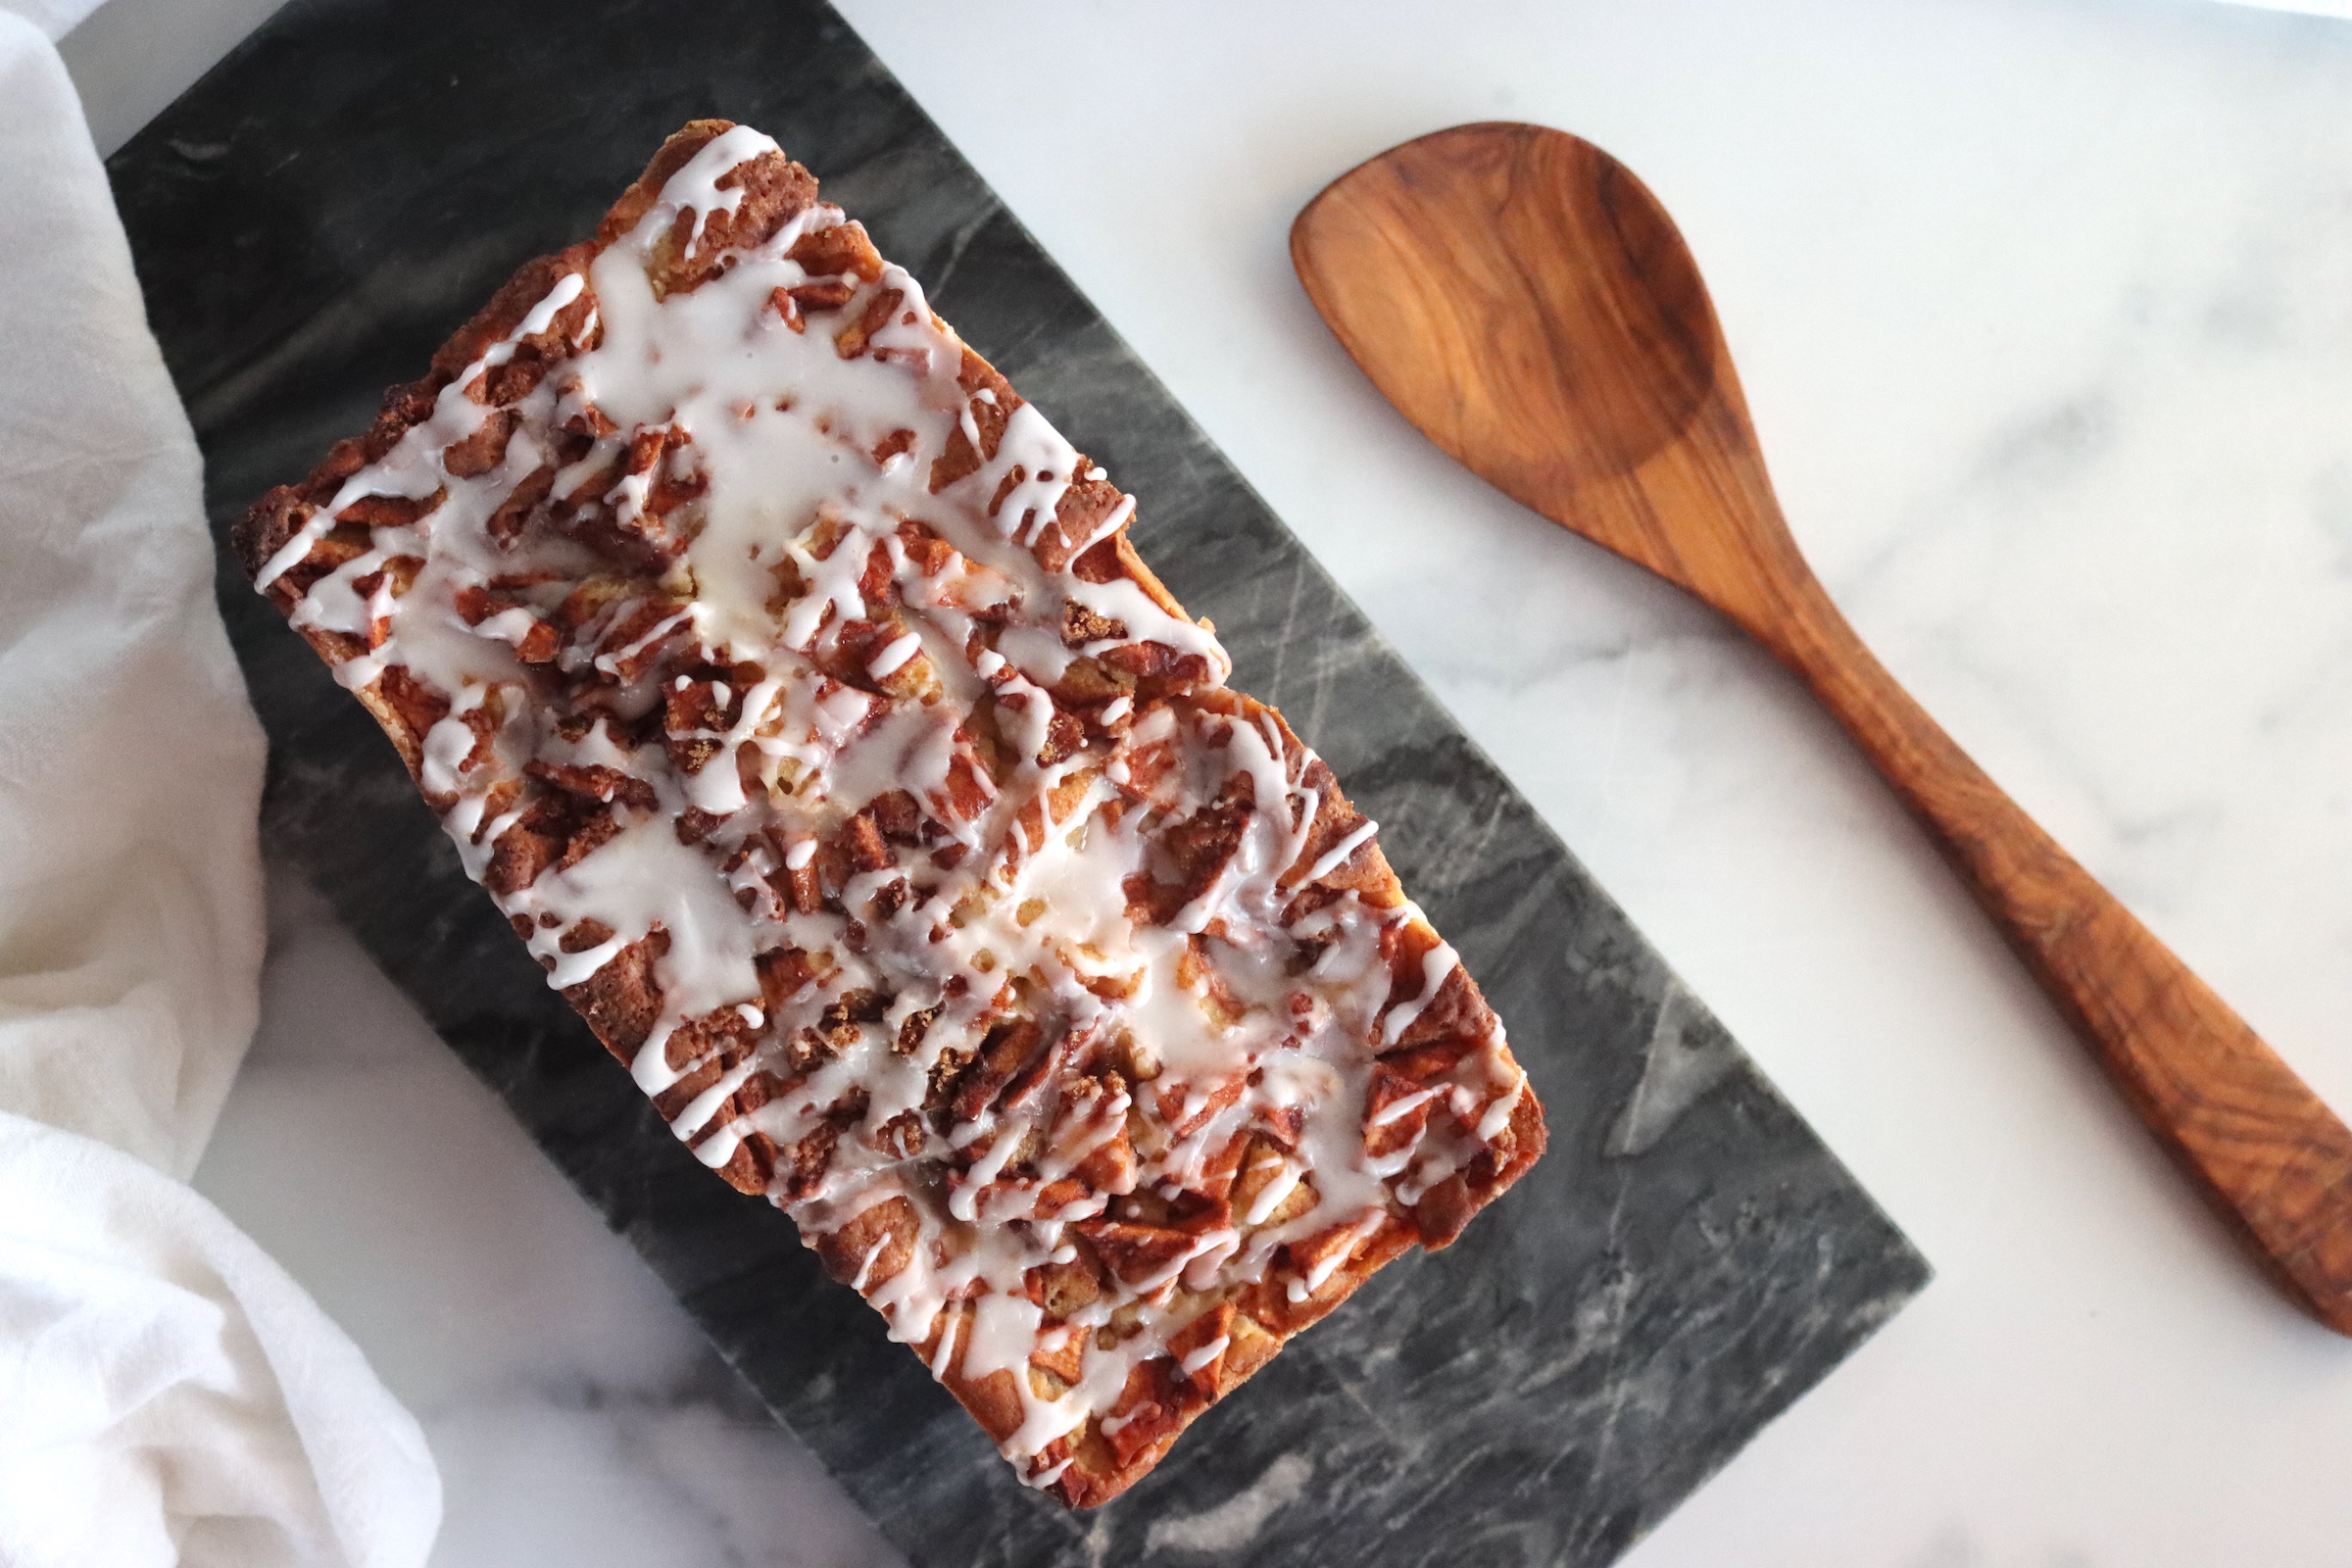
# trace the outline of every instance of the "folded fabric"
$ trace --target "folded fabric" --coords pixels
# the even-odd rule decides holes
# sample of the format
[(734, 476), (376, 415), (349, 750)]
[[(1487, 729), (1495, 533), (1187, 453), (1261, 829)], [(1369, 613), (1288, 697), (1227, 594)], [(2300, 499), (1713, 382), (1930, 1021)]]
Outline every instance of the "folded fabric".
[[(186, 1185), (255, 1025), (262, 930), (255, 822), (264, 747), (215, 609), (197, 451), (152, 337), (104, 173), (49, 35), (0, 8), (0, 1561), (14, 1568), (334, 1564), (404, 1568), (422, 1561), (439, 1519), (439, 1484), (417, 1426), (300, 1288)], [(50, 3), (40, 20), (61, 30), (84, 7)]]
[(0, 0), (0, 11), (12, 12), (24, 19), (51, 40), (60, 38), (99, 7), (101, 0)]
[(356, 1568), (407, 1568), (423, 1561), (439, 1520), (438, 1483), (420, 1430), (378, 1385), (361, 1353), (277, 1265), (198, 1194), (101, 1143), (0, 1111), (0, 1562), (16, 1565), (352, 1565)]

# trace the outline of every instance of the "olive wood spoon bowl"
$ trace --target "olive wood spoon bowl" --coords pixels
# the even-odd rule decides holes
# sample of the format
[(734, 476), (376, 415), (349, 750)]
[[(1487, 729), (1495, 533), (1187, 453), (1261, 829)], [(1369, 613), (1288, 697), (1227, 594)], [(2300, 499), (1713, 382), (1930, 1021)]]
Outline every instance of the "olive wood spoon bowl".
[(1292, 258), (1313, 303), (1377, 388), (1439, 447), (1534, 511), (1692, 593), (1743, 628), (1818, 696), (1907, 805), (2158, 1140), (2300, 1302), (2336, 1331), (2352, 1334), (2352, 1134), (2255, 1032), (1992, 783), (1870, 655), (1802, 560), (1776, 501), (1728, 350), (1692, 258), (1659, 202), (1628, 170), (1583, 139), (1534, 125), (1487, 122), (1441, 131), (1393, 149), (1343, 175), (1303, 210), (1291, 232)]

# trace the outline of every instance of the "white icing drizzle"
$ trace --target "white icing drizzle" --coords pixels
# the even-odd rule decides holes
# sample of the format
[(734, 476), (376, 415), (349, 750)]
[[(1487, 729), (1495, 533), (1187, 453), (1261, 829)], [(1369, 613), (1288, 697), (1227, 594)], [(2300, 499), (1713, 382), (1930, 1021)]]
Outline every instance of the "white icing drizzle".
[(1179, 1362), (1180, 1369), (1188, 1378), (1219, 1359), (1230, 1346), (1230, 1335), (1221, 1335), (1184, 1355)]
[(1347, 861), (1358, 848), (1372, 839), (1378, 831), (1378, 824), (1367, 819), (1319, 858), (1308, 872), (1305, 880), (1311, 882), (1318, 881)]
[[(747, 1149), (774, 1165), (768, 1191), (938, 1375), (965, 1387), (1007, 1373), (1018, 1423), (1001, 1445), (1026, 1480), (1051, 1486), (1072, 1462), (1065, 1441), (1089, 1424), (1117, 1441), (1159, 1405), (1134, 1396), (1150, 1363), (1181, 1383), (1220, 1363), (1230, 1332), (1171, 1341), (1257, 1285), (1291, 1304), (1311, 1300), (1390, 1223), (1506, 1136), (1525, 1087), (1496, 1024), (1400, 1093), (1377, 1056), (1400, 1049), (1459, 959), (1431, 947), (1417, 994), (1393, 1005), (1388, 953), (1413, 906), (1317, 886), (1375, 839), (1376, 824), (1333, 828), (1312, 756), (1277, 720), (1221, 690), (1232, 663), (1210, 630), (1172, 612), (1135, 578), (1069, 565), (1132, 519), (1134, 498), (1076, 491), (1080, 522), (1060, 527), (1076, 487), (1107, 481), (1032, 406), (964, 387), (961, 342), (932, 317), (919, 284), (900, 268), (813, 273), (793, 258), (845, 222), (821, 204), (659, 298), (649, 269), (691, 210), (690, 252), (748, 186), (720, 183), (775, 144), (740, 126), (708, 143), (669, 179), (633, 231), (567, 274), (440, 393), (429, 416), (351, 477), (261, 567), (266, 589), (311, 558), (340, 512), (384, 497), (366, 549), (307, 584), (291, 618), (345, 640), (337, 679), (390, 702), (393, 672), (446, 708), (423, 728), (416, 769), (471, 873), (491, 890), (558, 987), (580, 987), (633, 954), (659, 988), (630, 1071), (701, 1159), (739, 1166)], [(505, 411), (484, 402), (495, 375), (553, 332), (555, 366)], [(541, 505), (519, 531), (499, 513), (533, 477), (573, 514), (602, 518), (603, 535)], [(545, 863), (510, 868), (546, 832)]]
[(1388, 1014), (1383, 1031), (1383, 1039), (1388, 1046), (1397, 1045), (1405, 1032), (1435, 998), (1446, 980), (1459, 965), (1458, 955), (1450, 945), (1441, 942), (1424, 955), (1421, 991), (1414, 998), (1397, 1004)]

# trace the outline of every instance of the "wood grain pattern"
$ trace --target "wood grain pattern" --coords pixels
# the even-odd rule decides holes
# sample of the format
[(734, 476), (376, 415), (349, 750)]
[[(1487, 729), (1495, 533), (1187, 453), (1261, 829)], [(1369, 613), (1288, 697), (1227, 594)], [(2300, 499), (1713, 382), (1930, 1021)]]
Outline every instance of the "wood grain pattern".
[(2253, 1031), (1973, 763), (1870, 654), (1807, 567), (1778, 507), (1720, 328), (1691, 257), (1661, 206), (1630, 172), (1589, 142), (1544, 127), (1494, 122), (1442, 131), (1385, 153), (1337, 180), (1300, 214), (1292, 233), (1293, 259), (1314, 304), (1379, 389), (1439, 446), (1531, 509), (1685, 588), (1732, 618), (1808, 684), (1895, 789), (2164, 1147), (2299, 1302), (2335, 1330), (2352, 1335), (2352, 1133)]

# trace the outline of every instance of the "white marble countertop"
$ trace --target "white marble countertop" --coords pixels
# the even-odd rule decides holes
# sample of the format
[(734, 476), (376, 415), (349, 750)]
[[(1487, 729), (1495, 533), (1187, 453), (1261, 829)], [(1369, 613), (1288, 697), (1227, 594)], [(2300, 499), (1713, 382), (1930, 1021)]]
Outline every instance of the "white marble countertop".
[[(1706, 613), (1494, 494), (1416, 438), (1344, 360), (1294, 282), (1284, 247), (1290, 217), (1329, 177), (1396, 140), (1469, 119), (1521, 118), (1580, 131), (1630, 164), (1675, 213), (1711, 284), (1794, 530), (1837, 598), (1892, 669), (1996, 778), (2186, 957), (2340, 1110), (2352, 1111), (2352, 24), (2177, 0), (1674, 0), (1657, 3), (1028, 5), (1020, 9), (844, 0), (854, 24), (1933, 1259), (1938, 1281), (1630, 1555), (1637, 1568), (1845, 1563), (1916, 1568), (2352, 1563), (2352, 1348), (2274, 1298), (2174, 1177), (1886, 792), (1794, 684)], [(264, 1030), (197, 1182), (317, 1292), (422, 1418), (449, 1484), (440, 1564), (851, 1564), (892, 1560), (789, 1438), (765, 1428), (657, 1287), (299, 887), (278, 881)], [(112, 0), (66, 49), (111, 147), (270, 9), (270, 0)]]

